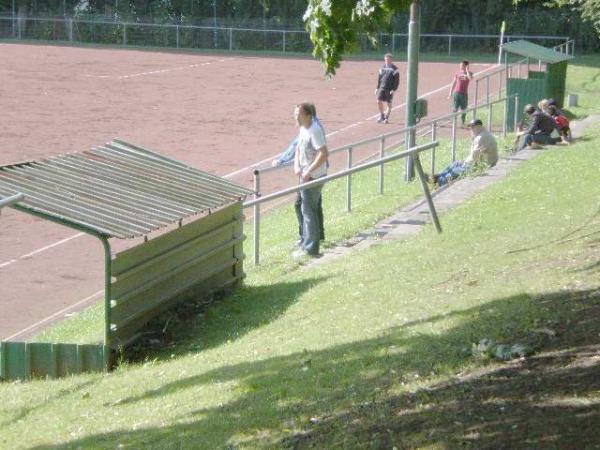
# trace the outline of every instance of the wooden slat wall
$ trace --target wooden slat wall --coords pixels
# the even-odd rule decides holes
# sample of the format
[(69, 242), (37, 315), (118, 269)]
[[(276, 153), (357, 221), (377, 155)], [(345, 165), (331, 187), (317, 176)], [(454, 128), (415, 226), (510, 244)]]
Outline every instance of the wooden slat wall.
[(243, 244), (241, 203), (236, 203), (212, 214), (117, 255), (112, 264), (112, 274), (116, 278), (111, 287), (111, 328), (113, 345), (124, 344), (133, 338), (138, 330), (158, 314), (177, 302), (223, 288), (236, 283), (243, 277)]

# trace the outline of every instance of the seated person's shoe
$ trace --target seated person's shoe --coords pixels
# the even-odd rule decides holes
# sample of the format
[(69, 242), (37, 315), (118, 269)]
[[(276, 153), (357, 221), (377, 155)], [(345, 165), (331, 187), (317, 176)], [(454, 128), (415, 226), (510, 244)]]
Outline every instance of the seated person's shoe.
[(292, 252), (292, 258), (296, 261), (300, 262), (311, 258), (312, 256), (305, 250), (300, 248)]

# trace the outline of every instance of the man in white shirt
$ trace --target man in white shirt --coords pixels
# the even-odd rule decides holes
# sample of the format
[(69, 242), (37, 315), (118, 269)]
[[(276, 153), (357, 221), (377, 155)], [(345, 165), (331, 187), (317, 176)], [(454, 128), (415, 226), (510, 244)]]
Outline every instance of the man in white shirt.
[(492, 134), (484, 128), (481, 120), (477, 119), (473, 119), (467, 126), (471, 129), (472, 141), (471, 152), (465, 161), (456, 161), (441, 172), (433, 176), (433, 181), (439, 186), (447, 185), (450, 181), (459, 177), (480, 161), (486, 162), (488, 165), (493, 167), (498, 162), (498, 152), (496, 140)]
[[(327, 163), (328, 153), (325, 136), (323, 130), (314, 119), (311, 105), (307, 103), (300, 103), (295, 110), (295, 116), (300, 128), (294, 162), (294, 172), (298, 177), (300, 183), (305, 183), (327, 175)], [(302, 238), (298, 249), (293, 255), (296, 259), (309, 256), (313, 257), (319, 254), (320, 230), (318, 208), (321, 196), (322, 185), (300, 191), (301, 199), (301, 209), (303, 217)]]

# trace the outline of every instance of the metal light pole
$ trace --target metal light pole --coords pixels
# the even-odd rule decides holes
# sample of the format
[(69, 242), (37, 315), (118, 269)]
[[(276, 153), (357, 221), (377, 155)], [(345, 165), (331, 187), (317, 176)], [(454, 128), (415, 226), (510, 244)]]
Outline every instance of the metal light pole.
[(12, 27), (13, 37), (16, 37), (17, 33), (16, 32), (16, 11), (15, 0), (12, 0)]
[[(412, 2), (410, 9), (410, 18), (408, 36), (408, 54), (407, 77), (406, 112), (406, 127), (412, 127), (416, 124), (415, 113), (415, 103), (417, 99), (418, 75), (420, 32), (420, 1), (416, 0)], [(408, 182), (414, 180), (414, 162), (412, 157), (408, 157), (406, 163), (406, 169), (405, 180)], [(407, 149), (414, 147), (416, 144), (416, 131), (413, 127), (408, 133), (406, 144)]]
[(218, 44), (217, 27), (217, 0), (213, 0), (212, 4), (213, 8), (213, 25), (214, 29), (213, 30), (213, 34), (214, 48), (217, 48)]

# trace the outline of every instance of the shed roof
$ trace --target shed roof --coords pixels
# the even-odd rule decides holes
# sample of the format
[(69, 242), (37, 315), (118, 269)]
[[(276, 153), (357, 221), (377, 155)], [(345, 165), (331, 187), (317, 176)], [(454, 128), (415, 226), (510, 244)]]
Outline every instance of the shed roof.
[(15, 204), (17, 208), (108, 237), (127, 238), (139, 237), (190, 216), (234, 203), (253, 192), (224, 179), (193, 168), (177, 161), (120, 140), (114, 141), (87, 151), (64, 154), (44, 160), (0, 166), (0, 197), (7, 197), (20, 192), (25, 195), (25, 199)]
[(559, 52), (547, 47), (541, 46), (525, 40), (519, 40), (501, 44), (502, 49), (508, 52), (516, 54), (534, 59), (539, 60), (545, 63), (556, 63), (571, 59), (572, 59), (572, 56)]

